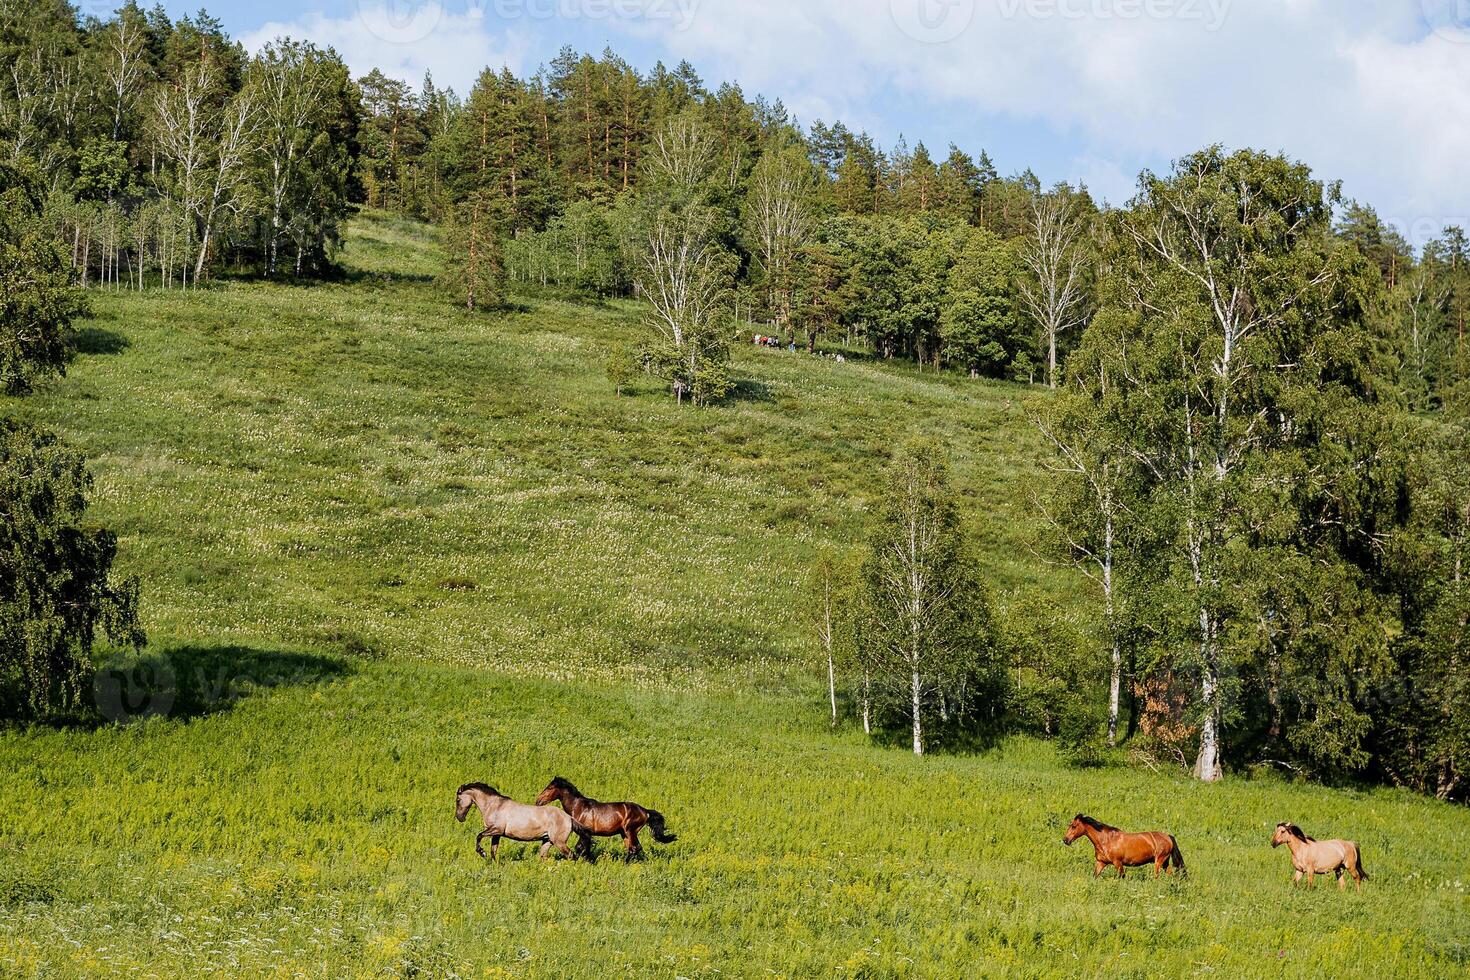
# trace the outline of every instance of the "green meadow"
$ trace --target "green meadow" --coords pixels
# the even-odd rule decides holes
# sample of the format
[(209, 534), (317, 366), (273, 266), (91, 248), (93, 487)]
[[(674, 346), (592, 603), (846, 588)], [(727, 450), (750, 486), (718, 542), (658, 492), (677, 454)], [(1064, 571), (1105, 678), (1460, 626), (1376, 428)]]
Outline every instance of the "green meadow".
[[(1093, 769), (1071, 767), (1049, 744), (1018, 737), (977, 753), (924, 757), (870, 743), (851, 723), (830, 729), (801, 593), (806, 568), (820, 547), (860, 542), (889, 449), (912, 433), (938, 436), (949, 446), (983, 571), (1003, 606), (1027, 601), (1085, 625), (1092, 603), (1084, 581), (1044, 561), (1029, 497), (1044, 475), (1041, 447), (1025, 416), (1045, 395), (1026, 387), (737, 347), (737, 397), (713, 410), (679, 409), (649, 381), (618, 397), (602, 369), (608, 347), (638, 330), (639, 306), (522, 296), (513, 310), (472, 316), (447, 304), (433, 283), (440, 252), (430, 229), (370, 213), (353, 224), (342, 281), (308, 286), (231, 281), (194, 293), (93, 293), (94, 312), (67, 378), (5, 408), (56, 429), (92, 457), (94, 517), (119, 533), (121, 571), (141, 577), (148, 650), (106, 662), (93, 694), (107, 723), (0, 730), (0, 976), (971, 976), (1447, 976), (1470, 969), (1470, 813), (1400, 791), (1302, 785), (1259, 774), (1207, 786), (1115, 756)], [(538, 860), (531, 845), (505, 844), (498, 866), (474, 856), (477, 815), (453, 821), (454, 788), (476, 779), (528, 801), (556, 774), (603, 799), (631, 798), (665, 812), (679, 840), (630, 865), (604, 840), (596, 864)], [(1127, 828), (1175, 833), (1191, 872), (1182, 880), (1093, 878), (1090, 845), (1060, 846), (1064, 827), (1079, 810)], [(1287, 854), (1268, 847), (1272, 826), (1286, 818), (1321, 836), (1354, 836), (1371, 878), (1362, 893), (1291, 889)]]

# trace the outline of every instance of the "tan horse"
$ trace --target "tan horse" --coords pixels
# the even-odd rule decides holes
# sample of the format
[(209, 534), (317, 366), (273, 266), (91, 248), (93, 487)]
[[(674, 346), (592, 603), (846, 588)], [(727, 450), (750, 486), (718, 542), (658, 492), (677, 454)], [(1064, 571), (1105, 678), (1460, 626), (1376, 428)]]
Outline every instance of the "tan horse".
[(577, 858), (566, 842), (574, 833), (580, 837), (582, 848), (590, 849), (591, 841), (588, 831), (564, 811), (522, 804), (510, 799), (484, 783), (469, 783), (460, 787), (456, 796), (456, 819), (463, 823), (471, 806), (479, 808), (485, 828), (477, 836), (475, 844), (477, 854), (483, 858), (485, 854), (481, 842), (488, 835), (491, 840), (491, 858), (498, 861), (498, 846), (502, 837), (521, 842), (545, 841), (539, 854), (545, 859), (554, 844), (565, 857)]
[(1283, 822), (1277, 825), (1272, 840), (1272, 848), (1285, 844), (1290, 849), (1295, 875), (1292, 883), (1297, 886), (1305, 874), (1309, 887), (1313, 886), (1315, 875), (1331, 873), (1336, 874), (1340, 890), (1345, 889), (1347, 876), (1351, 875), (1357, 889), (1361, 891), (1361, 882), (1369, 877), (1362, 868), (1359, 848), (1355, 842), (1346, 840), (1317, 841), (1293, 824)]

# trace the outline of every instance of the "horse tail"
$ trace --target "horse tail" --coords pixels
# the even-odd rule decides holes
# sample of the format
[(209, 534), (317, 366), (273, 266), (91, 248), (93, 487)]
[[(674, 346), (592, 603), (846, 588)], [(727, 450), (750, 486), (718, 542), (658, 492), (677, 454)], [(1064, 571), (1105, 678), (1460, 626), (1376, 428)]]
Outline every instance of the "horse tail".
[(1364, 881), (1369, 880), (1369, 875), (1363, 867), (1362, 861), (1361, 848), (1355, 841), (1353, 845), (1354, 857), (1354, 861), (1359, 879)]
[(1187, 875), (1187, 871), (1182, 854), (1176, 839), (1173, 835), (1169, 835), (1172, 847), (1170, 858), (1171, 867), (1177, 868), (1182, 876)]
[(677, 840), (677, 836), (666, 830), (664, 815), (655, 810), (647, 809), (648, 825), (656, 842), (668, 844)]

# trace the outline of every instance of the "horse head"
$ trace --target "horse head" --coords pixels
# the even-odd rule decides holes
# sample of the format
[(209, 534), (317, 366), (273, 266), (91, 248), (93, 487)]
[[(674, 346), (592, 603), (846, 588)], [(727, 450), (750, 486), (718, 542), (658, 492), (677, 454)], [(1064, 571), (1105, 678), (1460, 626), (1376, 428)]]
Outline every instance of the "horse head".
[(463, 784), (456, 792), (456, 820), (460, 822), (464, 821), (470, 808), (476, 805), (474, 793), (477, 791), (490, 796), (502, 796), (496, 790), (486, 784), (477, 782)]
[(551, 780), (536, 800), (536, 805), (541, 806), (547, 805), (561, 798), (562, 794), (578, 795), (574, 786), (567, 780), (562, 777), (558, 776)]
[(1273, 848), (1289, 843), (1294, 838), (1305, 843), (1313, 842), (1313, 838), (1309, 837), (1296, 825), (1286, 822), (1277, 824), (1271, 843)]
[(1062, 841), (1064, 845), (1069, 846), (1086, 834), (1088, 822), (1088, 818), (1079, 813), (1070, 824)]

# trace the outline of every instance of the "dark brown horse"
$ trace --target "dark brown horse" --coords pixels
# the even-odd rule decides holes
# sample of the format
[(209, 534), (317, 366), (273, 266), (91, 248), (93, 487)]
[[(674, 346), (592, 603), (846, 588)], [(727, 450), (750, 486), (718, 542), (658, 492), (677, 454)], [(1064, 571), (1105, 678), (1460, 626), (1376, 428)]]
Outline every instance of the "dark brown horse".
[(1117, 869), (1120, 879), (1125, 873), (1125, 868), (1154, 865), (1156, 879), (1167, 864), (1171, 873), (1176, 867), (1182, 876), (1187, 873), (1177, 842), (1173, 836), (1163, 832), (1127, 833), (1082, 814), (1077, 814), (1067, 831), (1062, 842), (1069, 846), (1082, 836), (1088, 836), (1095, 849), (1095, 877), (1100, 876), (1104, 868), (1110, 865)]
[[(604, 803), (582, 795), (571, 782), (561, 777), (555, 777), (537, 799), (537, 805), (541, 807), (557, 801), (575, 822), (597, 836), (623, 836), (627, 856), (631, 858), (642, 855), (642, 848), (638, 839), (638, 831), (647, 826), (658, 843), (672, 843), (678, 838), (665, 830), (665, 817), (660, 813), (631, 802)], [(590, 842), (584, 837), (582, 841), (584, 850), (590, 851)]]

